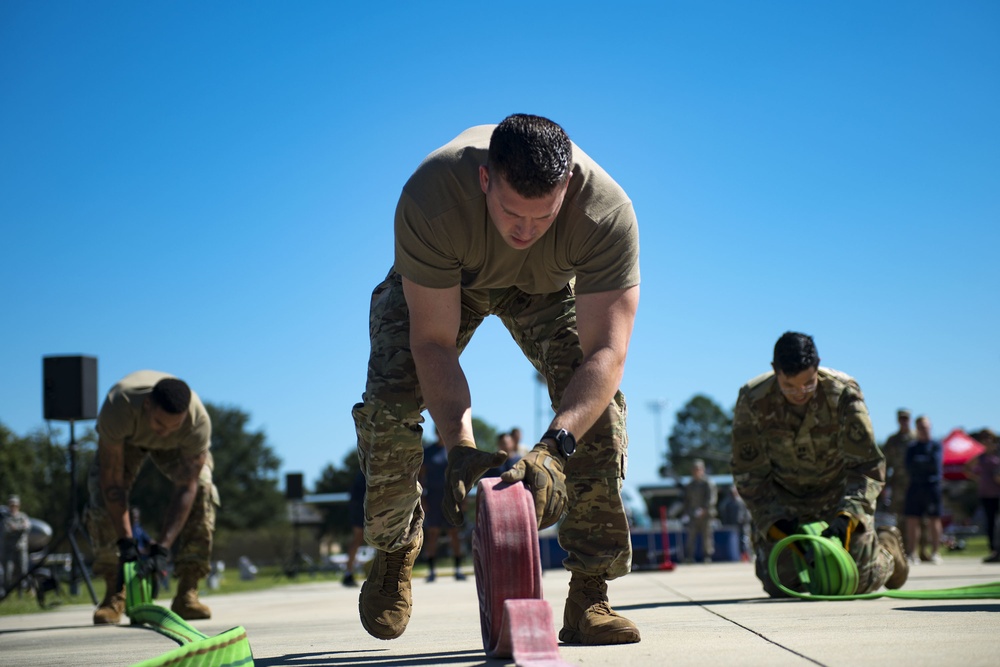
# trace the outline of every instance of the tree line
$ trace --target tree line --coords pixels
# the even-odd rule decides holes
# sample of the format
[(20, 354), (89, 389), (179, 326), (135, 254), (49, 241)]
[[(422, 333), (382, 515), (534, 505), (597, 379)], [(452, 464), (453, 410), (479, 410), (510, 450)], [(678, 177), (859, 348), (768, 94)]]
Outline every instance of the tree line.
[[(217, 515), (217, 528), (234, 531), (254, 530), (288, 522), (287, 504), (279, 472), (282, 462), (264, 432), (249, 430), (250, 415), (236, 407), (205, 403), (213, 424), (211, 449), (214, 461), (214, 479), (223, 505)], [(39, 430), (20, 437), (0, 422), (0, 495), (19, 494), (26, 513), (49, 523), (57, 533), (67, 525), (71, 515), (69, 434), (60, 427)], [(732, 416), (706, 396), (698, 394), (678, 411), (660, 473), (665, 477), (690, 474), (691, 461), (700, 457), (713, 474), (729, 473), (730, 444)], [(138, 506), (153, 531), (166, 510), (172, 491), (170, 483), (147, 461), (130, 495), (130, 504)], [(349, 491), (359, 467), (356, 453), (352, 448), (339, 463), (328, 463), (322, 468), (312, 491), (316, 493), (341, 493)], [(75, 513), (80, 517), (88, 501), (87, 474), (96, 452), (97, 435), (92, 426), (76, 439), (75, 455), (77, 490)], [(316, 537), (346, 535), (351, 533), (346, 502), (319, 507), (324, 522), (314, 527)], [(495, 451), (498, 428), (476, 417), (472, 422), (479, 447)], [(434, 438), (433, 428), (427, 428), (425, 438)]]
[[(279, 473), (282, 462), (264, 432), (248, 430), (250, 416), (238, 408), (205, 403), (212, 422), (211, 450), (214, 461), (213, 478), (223, 505), (217, 515), (217, 528), (232, 531), (251, 531), (289, 522), (285, 494)], [(40, 429), (20, 437), (0, 422), (0, 502), (12, 493), (20, 496), (23, 510), (30, 516), (44, 520), (58, 533), (68, 525), (71, 517), (71, 491), (69, 435), (60, 428)], [(148, 460), (141, 470), (130, 494), (130, 504), (139, 508), (147, 526), (155, 534), (160, 519), (166, 511), (172, 492), (171, 484)], [(97, 435), (92, 426), (76, 439), (75, 458), (77, 493), (75, 512), (81, 517), (89, 498), (87, 483), (88, 471), (96, 454)], [(323, 467), (312, 491), (316, 493), (347, 493), (359, 466), (356, 451), (352, 450), (338, 464), (330, 463)], [(315, 527), (316, 537), (346, 535), (351, 531), (346, 503), (321, 506), (323, 522)], [(484, 449), (495, 450), (497, 430), (477, 417), (472, 421), (477, 440)]]
[[(92, 427), (77, 439), (75, 459), (77, 491), (76, 507), (71, 509), (71, 459), (67, 434), (60, 429), (40, 429), (20, 437), (0, 422), (0, 495), (18, 494), (21, 498), (22, 508), (28, 515), (48, 522), (57, 533), (68, 524), (73, 509), (80, 517), (89, 499), (87, 483), (88, 471), (96, 453), (97, 434)], [(259, 528), (286, 520), (284, 493), (279, 487), (280, 460), (262, 431), (250, 432), (247, 427), (250, 417), (240, 409), (205, 403), (213, 424), (211, 449), (214, 461), (214, 478), (223, 506), (217, 517), (217, 527), (236, 530)], [(141, 470), (130, 496), (130, 504), (139, 507), (148, 522), (158, 522), (165, 512), (172, 493), (171, 484), (148, 461)]]

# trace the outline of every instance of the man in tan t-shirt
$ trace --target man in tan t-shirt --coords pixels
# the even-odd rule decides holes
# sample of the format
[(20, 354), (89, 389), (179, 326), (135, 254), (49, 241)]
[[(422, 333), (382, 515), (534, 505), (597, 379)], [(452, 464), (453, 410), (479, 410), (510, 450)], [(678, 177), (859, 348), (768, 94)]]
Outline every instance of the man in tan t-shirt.
[(107, 593), (94, 615), (94, 624), (118, 623), (124, 610), (125, 597), (120, 572), (123, 562), (138, 561), (139, 556), (129, 517), (129, 495), (140, 468), (148, 457), (173, 484), (174, 488), (159, 538), (150, 548), (149, 568), (154, 576), (165, 568), (174, 548), (174, 571), (179, 583), (171, 609), (184, 619), (210, 618), (211, 610), (197, 599), (198, 581), (208, 575), (218, 495), (212, 480), (211, 425), (209, 416), (199, 397), (181, 380), (158, 371), (138, 371), (125, 377), (110, 390), (98, 416), (98, 449), (89, 473), (90, 502), (86, 521), (95, 549), (94, 573), (105, 578)]
[(620, 492), (626, 462), (625, 400), (619, 389), (639, 298), (638, 229), (630, 200), (613, 179), (570, 140), (562, 128), (544, 117), (517, 114), (494, 126), (473, 127), (427, 157), (404, 186), (395, 215), (395, 266), (373, 293), (370, 313), (371, 351), (365, 395), (353, 409), (361, 467), (366, 476), (365, 538), (378, 552), (359, 599), (362, 624), (375, 638), (394, 639), (404, 633), (413, 606), (410, 579), (422, 541), (419, 472), (422, 456), (422, 409), (428, 410), (449, 455), (443, 512), (454, 525), (461, 522), (462, 501), (484, 472), (503, 463), (507, 453), (477, 450), (472, 427), (471, 395), (458, 357), (486, 316), (497, 315), (548, 387), (555, 416), (533, 449), (501, 478), (508, 482), (523, 481), (532, 492), (540, 528), (560, 522), (559, 541), (569, 554), (563, 564), (572, 573), (560, 638), (565, 643), (608, 644), (639, 642), (638, 628), (608, 605), (607, 581), (628, 573), (632, 561), (628, 523)]

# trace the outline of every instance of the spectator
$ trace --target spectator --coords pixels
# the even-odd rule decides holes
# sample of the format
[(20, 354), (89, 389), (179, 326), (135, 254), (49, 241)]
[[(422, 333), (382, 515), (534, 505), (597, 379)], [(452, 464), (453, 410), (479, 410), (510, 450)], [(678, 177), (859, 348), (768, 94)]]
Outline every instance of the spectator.
[(359, 469), (353, 479), (348, 506), (349, 520), (352, 531), (351, 543), (348, 548), (343, 585), (349, 587), (358, 587), (354, 575), (358, 551), (364, 542), (364, 505), (366, 482), (363, 472)]
[(140, 556), (145, 556), (149, 554), (152, 541), (149, 535), (145, 530), (141, 523), (141, 512), (138, 506), (132, 506), (130, 509), (130, 517), (132, 533), (137, 545), (137, 549)]
[(986, 429), (980, 437), (985, 450), (967, 462), (965, 468), (966, 476), (977, 483), (977, 493), (983, 512), (989, 553), (983, 562), (990, 563), (1000, 562), (1000, 545), (997, 541), (996, 532), (996, 522), (1000, 501), (1000, 449), (997, 435)]
[(446, 528), (449, 537), (454, 560), (455, 576), (456, 580), (465, 580), (466, 576), (461, 570), (461, 564), (463, 559), (461, 537), (457, 526), (452, 525), (446, 520), (441, 506), (445, 496), (448, 456), (445, 448), (439, 439), (424, 449), (424, 459), (420, 474), (420, 479), (425, 491), (423, 507), (425, 516), (424, 521), (424, 551), (429, 570), (426, 582), (434, 582), (436, 578), (436, 559), (438, 548), (438, 543), (442, 528)]
[[(29, 567), (28, 542), (31, 529), (30, 517), (21, 510), (20, 496), (16, 495), (10, 495), (7, 502), (7, 512), (2, 524), (2, 557), (4, 577), (4, 591), (11, 591), (13, 586), (27, 574)], [(18, 590), (19, 596), (28, 586), (28, 581), (24, 580)]]
[(740, 554), (740, 560), (747, 563), (751, 560), (750, 537), (749, 533), (750, 521), (750, 515), (745, 503), (739, 493), (737, 487), (733, 484), (727, 497), (720, 501), (719, 510), (720, 519), (723, 525), (736, 528)]
[(883, 490), (883, 508), (894, 516), (898, 528), (905, 529), (904, 501), (909, 481), (905, 465), (905, 456), (909, 443), (913, 441), (914, 435), (911, 426), (911, 411), (901, 407), (897, 412), (898, 431), (888, 438), (882, 448), (886, 461), (886, 484)]
[[(885, 459), (876, 444), (868, 412), (859, 384), (847, 374), (820, 366), (820, 359), (812, 336), (786, 331), (775, 344), (771, 372), (758, 376), (741, 388), (734, 415), (732, 464), (734, 481), (751, 514), (757, 573), (765, 591), (774, 598), (787, 595), (769, 575), (768, 561), (776, 543), (803, 525), (824, 521), (829, 525), (823, 533), (840, 541), (858, 566), (858, 593), (872, 592), (884, 585), (892, 590), (904, 585), (909, 571), (897, 527), (875, 527), (876, 502), (885, 480)], [(806, 590), (789, 553), (777, 561), (780, 583), (792, 590)]]
[(908, 487), (904, 509), (906, 519), (908, 558), (910, 562), (917, 562), (916, 546), (921, 543), (922, 519), (926, 518), (927, 542), (931, 551), (927, 560), (934, 564), (940, 564), (943, 560), (939, 552), (942, 533), (941, 512), (942, 503), (943, 451), (942, 443), (931, 438), (931, 422), (927, 416), (921, 416), (916, 419), (916, 438), (907, 448), (905, 464), (910, 481)]
[(523, 458), (525, 453), (522, 449), (522, 432), (520, 428), (516, 426), (511, 429), (510, 433), (511, 439), (512, 437), (513, 452), (517, 455), (518, 459)]
[(522, 456), (519, 451), (512, 433), (502, 433), (497, 436), (496, 445), (497, 451), (502, 451), (507, 453), (507, 459), (500, 465), (489, 469), (482, 477), (498, 477), (508, 470), (512, 469), (517, 462), (521, 460)]
[(684, 514), (687, 518), (687, 548), (685, 552), (685, 562), (693, 562), (696, 551), (696, 540), (700, 538), (704, 563), (710, 563), (714, 555), (713, 519), (715, 515), (717, 498), (717, 490), (714, 482), (706, 476), (705, 465), (703, 459), (694, 459), (691, 479), (684, 490)]

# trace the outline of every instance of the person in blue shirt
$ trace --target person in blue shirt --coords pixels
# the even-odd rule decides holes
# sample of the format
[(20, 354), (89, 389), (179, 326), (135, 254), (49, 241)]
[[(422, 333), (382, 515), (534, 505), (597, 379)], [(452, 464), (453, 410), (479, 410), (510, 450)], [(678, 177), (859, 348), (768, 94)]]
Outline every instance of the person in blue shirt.
[(149, 554), (150, 548), (152, 541), (150, 536), (144, 529), (140, 522), (141, 513), (139, 507), (133, 506), (130, 509), (130, 518), (132, 529), (132, 534), (137, 544), (137, 550), (140, 556), (145, 556)]
[(907, 545), (909, 552), (907, 556), (911, 563), (917, 561), (916, 546), (921, 543), (920, 537), (922, 518), (927, 517), (927, 541), (931, 549), (930, 562), (934, 564), (942, 564), (942, 558), (939, 553), (942, 531), (941, 515), (943, 468), (943, 444), (931, 438), (931, 422), (927, 416), (921, 415), (916, 420), (916, 439), (909, 444), (905, 458), (905, 466), (910, 479), (904, 505), (904, 513), (906, 517)]

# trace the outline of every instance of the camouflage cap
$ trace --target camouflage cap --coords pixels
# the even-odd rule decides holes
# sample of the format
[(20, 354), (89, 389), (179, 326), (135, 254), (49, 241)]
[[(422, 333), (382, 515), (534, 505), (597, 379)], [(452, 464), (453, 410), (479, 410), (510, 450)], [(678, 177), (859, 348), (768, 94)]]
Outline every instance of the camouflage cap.
[(905, 408), (901, 408), (897, 410), (897, 418), (904, 417), (911, 417), (911, 411)]
[(20, 499), (18, 495), (10, 495), (7, 501), (9, 506), (10, 505), (20, 505)]

